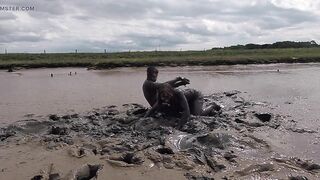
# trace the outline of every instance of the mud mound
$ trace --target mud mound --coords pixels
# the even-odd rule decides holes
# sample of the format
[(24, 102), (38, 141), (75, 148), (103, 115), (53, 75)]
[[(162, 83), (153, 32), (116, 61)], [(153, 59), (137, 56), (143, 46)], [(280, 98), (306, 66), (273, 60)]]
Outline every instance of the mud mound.
[[(206, 106), (216, 102), (222, 109), (217, 109), (215, 113), (208, 117), (194, 116), (181, 129), (177, 129), (179, 120), (174, 118), (169, 118), (157, 113), (156, 117), (143, 118), (146, 108), (138, 104), (126, 104), (121, 107), (112, 106), (99, 109), (83, 114), (63, 115), (65, 116), (50, 115), (44, 121), (33, 120), (17, 123), (5, 128), (0, 129), (0, 141), (9, 141), (13, 138), (19, 139), (26, 134), (37, 137), (39, 141), (49, 149), (58, 149), (61, 144), (68, 145), (74, 145), (77, 137), (85, 137), (92, 141), (91, 145), (80, 144), (81, 148), (70, 151), (73, 158), (80, 158), (88, 154), (105, 158), (107, 162), (113, 165), (123, 167), (143, 166), (150, 161), (161, 168), (187, 170), (186, 179), (236, 179), (256, 177), (266, 178), (290, 178), (285, 175), (298, 172), (305, 177), (315, 177), (319, 170), (319, 165), (301, 160), (285, 160), (273, 157), (276, 153), (272, 151), (272, 145), (268, 140), (256, 135), (254, 131), (269, 130), (289, 130), (283, 124), (281, 115), (273, 114), (271, 104), (254, 102), (244, 97), (245, 93), (236, 91), (213, 94), (205, 98)], [(95, 176), (100, 166), (87, 165), (83, 167), (85, 172), (82, 179), (89, 179)], [(34, 176), (35, 180), (41, 176)]]

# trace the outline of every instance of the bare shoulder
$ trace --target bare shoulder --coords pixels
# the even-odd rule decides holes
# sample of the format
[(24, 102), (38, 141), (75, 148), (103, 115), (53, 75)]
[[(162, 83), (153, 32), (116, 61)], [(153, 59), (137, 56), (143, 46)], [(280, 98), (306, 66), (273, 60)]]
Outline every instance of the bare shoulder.
[(143, 84), (143, 87), (148, 87), (152, 86), (153, 82), (149, 80), (145, 80)]
[(159, 88), (157, 87), (161, 86), (162, 83), (154, 82), (149, 80), (145, 80), (144, 84), (143, 85), (144, 88)]

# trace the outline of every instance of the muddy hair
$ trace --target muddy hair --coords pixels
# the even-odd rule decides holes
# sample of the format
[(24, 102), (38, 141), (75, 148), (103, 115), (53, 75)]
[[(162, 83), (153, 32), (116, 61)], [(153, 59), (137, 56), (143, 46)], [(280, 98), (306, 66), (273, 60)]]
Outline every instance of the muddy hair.
[(172, 98), (174, 94), (174, 90), (172, 86), (167, 83), (164, 83), (160, 85), (158, 91), (158, 98), (161, 102), (161, 95), (166, 95), (166, 96), (171, 98), (171, 96)]

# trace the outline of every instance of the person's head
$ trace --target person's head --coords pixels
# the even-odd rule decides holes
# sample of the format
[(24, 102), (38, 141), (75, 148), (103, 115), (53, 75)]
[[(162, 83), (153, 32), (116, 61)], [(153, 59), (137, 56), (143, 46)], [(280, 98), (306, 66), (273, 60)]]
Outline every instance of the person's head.
[(149, 66), (147, 69), (147, 79), (153, 81), (154, 83), (157, 79), (158, 74), (158, 70), (153, 66)]
[(160, 85), (158, 91), (158, 98), (159, 102), (163, 105), (165, 105), (169, 106), (170, 104), (170, 102), (174, 95), (174, 91), (173, 87), (171, 87), (168, 83), (164, 83)]

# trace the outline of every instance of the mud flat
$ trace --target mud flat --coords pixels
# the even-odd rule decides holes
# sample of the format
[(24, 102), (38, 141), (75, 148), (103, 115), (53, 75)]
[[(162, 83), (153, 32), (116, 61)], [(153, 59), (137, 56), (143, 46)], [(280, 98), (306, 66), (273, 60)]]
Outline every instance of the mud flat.
[(303, 134), (319, 134), (314, 131), (297, 127), (297, 123), (288, 116), (274, 113), (274, 107), (269, 103), (248, 101), (246, 93), (236, 91), (216, 93), (205, 97), (207, 106), (212, 102), (218, 103), (222, 108), (211, 117), (194, 117), (180, 129), (177, 129), (177, 119), (167, 118), (160, 114), (150, 118), (142, 118), (147, 108), (138, 104), (126, 104), (121, 107), (113, 106), (105, 107), (81, 114), (67, 114), (63, 116), (52, 114), (44, 118), (19, 121), (0, 129), (0, 179), (96, 179), (228, 179), (319, 179), (320, 165), (316, 161), (295, 156), (290, 156), (285, 152), (291, 149), (280, 150), (281, 143), (265, 134), (292, 134), (296, 136)]

